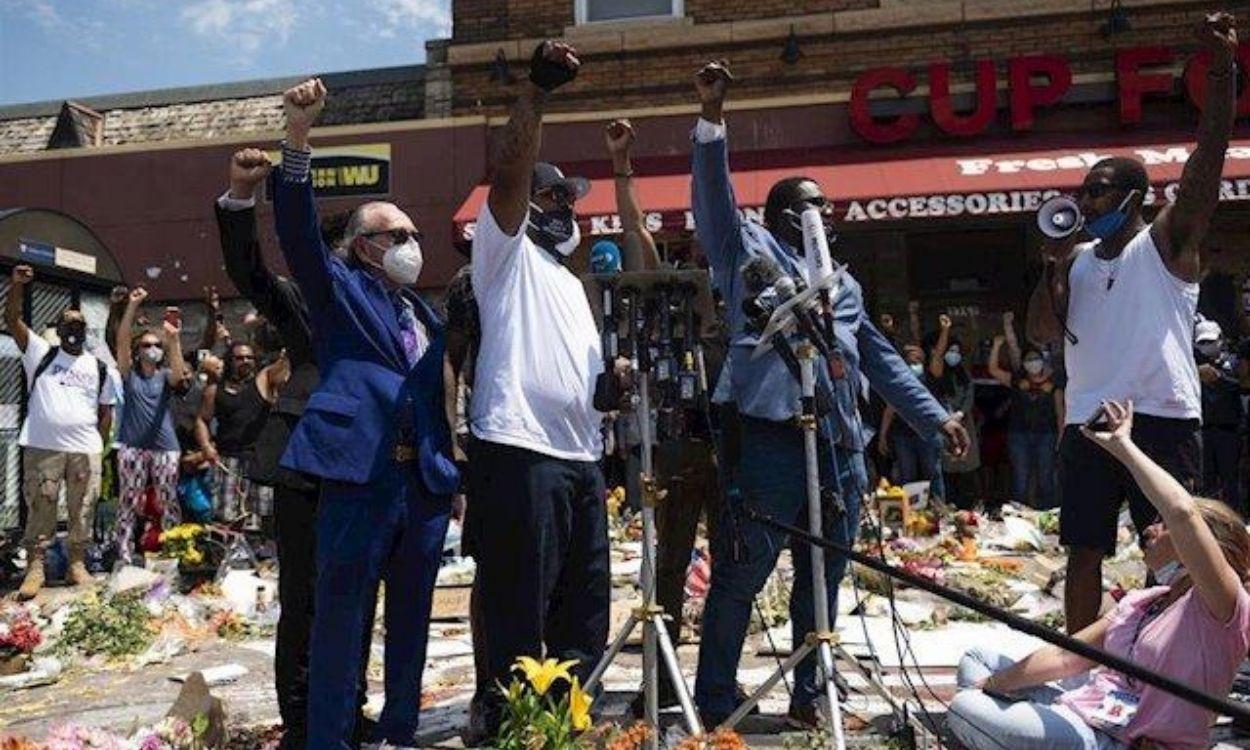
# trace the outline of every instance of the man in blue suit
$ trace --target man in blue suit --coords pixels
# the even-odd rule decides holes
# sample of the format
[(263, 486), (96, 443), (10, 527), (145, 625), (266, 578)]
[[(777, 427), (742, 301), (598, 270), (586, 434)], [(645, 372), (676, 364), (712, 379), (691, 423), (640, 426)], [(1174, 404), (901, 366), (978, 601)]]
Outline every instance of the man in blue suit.
[[(764, 226), (741, 220), (730, 177), (722, 108), (731, 77), (725, 63), (709, 63), (695, 78), (703, 113), (694, 130), (693, 203), (697, 237), (710, 262), (715, 284), (726, 300), (729, 326), (728, 400), (741, 414), (741, 459), (731, 475), (744, 501), (776, 520), (807, 527), (803, 434), (794, 419), (799, 413), (800, 387), (774, 349), (760, 358), (751, 357), (757, 338), (749, 332), (742, 304), (761, 290), (748, 289), (742, 267), (754, 257), (770, 259), (785, 274), (797, 277), (805, 263), (799, 215), (812, 206), (829, 215), (833, 210), (816, 182), (800, 176), (779, 181), (768, 194)], [(819, 386), (830, 409), (821, 423), (820, 468), (825, 518), (832, 540), (849, 545), (858, 527), (860, 499), (867, 490), (863, 426), (856, 403), (863, 378), (922, 435), (945, 434), (959, 453), (968, 445), (965, 429), (934, 400), (865, 313), (860, 285), (845, 273), (833, 302), (837, 361), (818, 362)], [(780, 534), (759, 524), (743, 524), (739, 541), (723, 533), (713, 554), (712, 583), (705, 608), (695, 698), (707, 726), (716, 726), (736, 709), (735, 675), (748, 624), (752, 599), (762, 588), (787, 540)], [(795, 644), (815, 630), (810, 556), (804, 546), (794, 551), (795, 576), (790, 608)], [(806, 728), (817, 726), (816, 699), (821, 692), (814, 656), (797, 666), (789, 719)], [(843, 556), (826, 556), (827, 597), (830, 613), (836, 613), (836, 593), (846, 568)]]
[(366, 203), (353, 213), (340, 248), (329, 248), (322, 240), (311, 182), (309, 132), (325, 102), (325, 87), (315, 78), (285, 92), (286, 131), (282, 164), (273, 186), (275, 220), (282, 252), (308, 303), (315, 357), (322, 377), (281, 459), (284, 467), (323, 478), (323, 488), (317, 523), (317, 602), (310, 649), (308, 747), (317, 750), (349, 748), (356, 714), (356, 684), (361, 665), (362, 623), (372, 623), (379, 581), (386, 580), (385, 705), (374, 740), (411, 746), (417, 725), (431, 601), (453, 493), (458, 483), (443, 400), (444, 331), (438, 316), (412, 289), (422, 265), (419, 235), (411, 219), (391, 203)]

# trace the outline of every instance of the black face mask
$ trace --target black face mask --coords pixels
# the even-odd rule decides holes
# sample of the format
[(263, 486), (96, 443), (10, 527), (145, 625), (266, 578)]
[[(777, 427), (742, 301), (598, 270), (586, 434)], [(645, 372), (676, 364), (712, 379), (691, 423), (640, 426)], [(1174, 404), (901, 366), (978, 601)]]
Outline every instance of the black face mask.
[(74, 354), (82, 352), (85, 341), (86, 325), (82, 322), (70, 322), (58, 325), (57, 332), (61, 349), (69, 353)]
[(530, 239), (537, 245), (543, 248), (556, 259), (562, 262), (575, 250), (580, 239), (580, 232), (571, 206), (561, 206), (546, 212), (531, 202), (528, 224), (526, 231)]

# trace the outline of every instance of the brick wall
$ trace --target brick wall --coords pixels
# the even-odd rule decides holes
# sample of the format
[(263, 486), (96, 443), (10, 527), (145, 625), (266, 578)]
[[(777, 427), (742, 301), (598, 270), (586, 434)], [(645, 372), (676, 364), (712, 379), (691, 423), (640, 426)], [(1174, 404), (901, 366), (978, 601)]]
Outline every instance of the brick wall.
[[(801, 36), (802, 59), (794, 66), (780, 60), (784, 39), (772, 39), (739, 43), (727, 42), (584, 55), (584, 68), (577, 81), (554, 97), (551, 106), (555, 111), (580, 111), (691, 103), (691, 75), (707, 58), (728, 57), (739, 81), (734, 98), (844, 92), (863, 70), (892, 63), (922, 73), (929, 63), (940, 60), (964, 61), (989, 57), (999, 61), (1026, 53), (1057, 52), (1070, 58), (1075, 72), (1112, 72), (1111, 61), (1117, 48), (1159, 44), (1179, 49), (1192, 49), (1190, 29), (1204, 11), (1199, 5), (1133, 9), (1131, 16), (1132, 30), (1106, 41), (1098, 32), (1106, 13), (1075, 13), (1064, 16), (987, 23)], [(459, 114), (482, 112), (499, 113), (509, 98), (506, 88), (490, 80), (490, 66), (484, 63), (453, 65), (453, 110)], [(730, 0), (717, 5), (691, 0), (691, 5), (706, 5), (709, 13), (729, 13), (722, 8), (739, 9), (771, 7), (770, 0)], [(571, 2), (540, 1), (526, 6), (571, 8)], [(514, 59), (511, 72), (518, 77), (524, 74), (525, 62)], [(809, 0), (806, 5), (828, 8), (834, 3)], [(955, 82), (971, 81), (967, 75), (956, 73)], [(1000, 64), (1000, 81), (1005, 75), (1005, 67)], [(838, 0), (848, 5), (855, 0)]]
[[(574, 0), (454, 0), (453, 5), (453, 39), (455, 43), (469, 43), (561, 35), (566, 28), (574, 24)], [(685, 16), (697, 23), (762, 19), (813, 13), (872, 8), (878, 7), (880, 0), (685, 0)]]

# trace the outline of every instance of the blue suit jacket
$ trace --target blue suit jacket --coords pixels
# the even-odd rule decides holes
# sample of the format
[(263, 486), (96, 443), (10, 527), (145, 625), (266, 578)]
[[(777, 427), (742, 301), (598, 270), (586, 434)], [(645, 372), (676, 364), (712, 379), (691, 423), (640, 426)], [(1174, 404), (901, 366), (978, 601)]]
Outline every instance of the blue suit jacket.
[[(747, 320), (741, 305), (747, 295), (740, 270), (749, 258), (758, 254), (775, 260), (784, 272), (797, 277), (804, 261), (799, 252), (774, 236), (769, 230), (740, 216), (730, 176), (726, 138), (693, 145), (692, 204), (698, 241), (710, 260), (714, 283), (726, 301), (731, 345), (727, 359), (729, 397), (743, 414), (763, 419), (786, 420), (797, 414), (801, 389), (774, 350), (754, 360), (751, 355), (758, 338), (746, 331)], [(825, 366), (817, 367), (818, 376), (834, 394), (833, 437), (848, 449), (862, 450), (866, 439), (856, 403), (862, 377), (920, 434), (931, 437), (949, 417), (946, 412), (915, 377), (888, 340), (874, 327), (864, 309), (862, 289), (849, 273), (842, 274), (840, 291), (834, 300), (835, 334), (846, 365), (847, 377), (829, 384)]]
[(321, 377), (289, 442), (281, 463), (285, 467), (333, 480), (362, 484), (397, 466), (393, 456), (401, 425), (406, 425), (417, 450), (417, 471), (426, 489), (437, 496), (453, 493), (460, 478), (451, 456), (450, 433), (444, 410), (443, 373), (445, 335), (441, 319), (417, 296), (417, 314), (428, 329), (430, 344), (420, 361), (412, 368), (406, 364), (397, 313), (384, 284), (366, 271), (344, 264), (322, 240), (311, 181), (287, 182), (277, 169), (272, 181), (276, 229), (283, 254), (308, 303), (314, 350)]

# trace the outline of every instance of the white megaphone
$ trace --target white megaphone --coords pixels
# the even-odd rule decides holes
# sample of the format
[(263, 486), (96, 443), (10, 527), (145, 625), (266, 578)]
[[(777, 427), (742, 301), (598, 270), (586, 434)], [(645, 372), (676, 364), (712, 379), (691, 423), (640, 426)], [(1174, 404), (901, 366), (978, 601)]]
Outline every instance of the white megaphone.
[(1042, 233), (1050, 239), (1058, 240), (1065, 239), (1083, 228), (1084, 218), (1077, 203), (1069, 197), (1062, 195), (1057, 195), (1044, 202), (1038, 210), (1037, 219), (1038, 226)]

